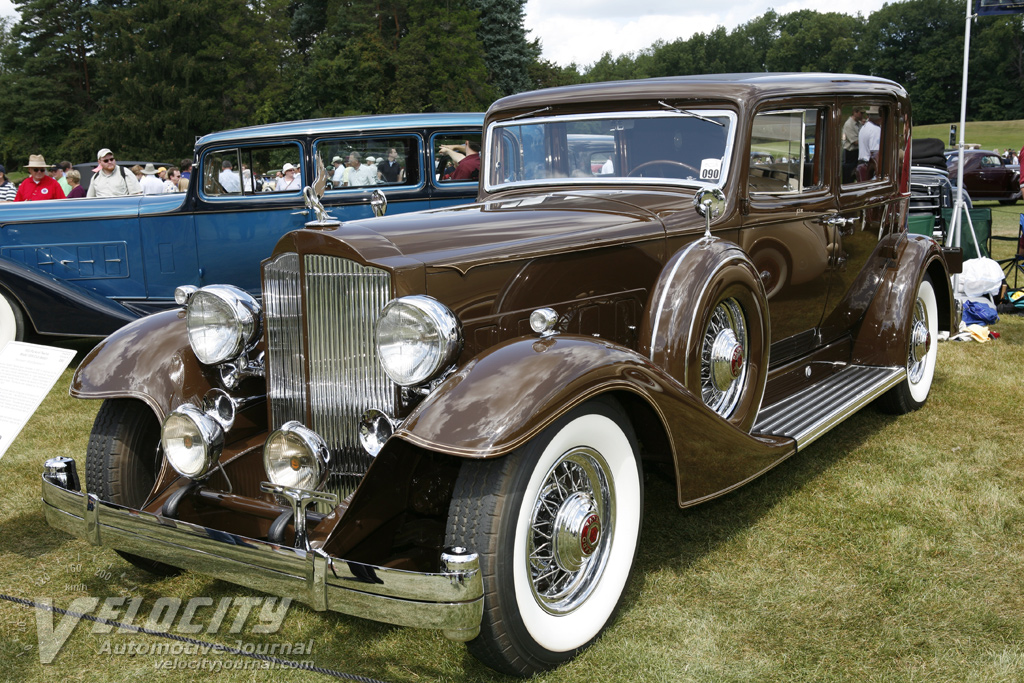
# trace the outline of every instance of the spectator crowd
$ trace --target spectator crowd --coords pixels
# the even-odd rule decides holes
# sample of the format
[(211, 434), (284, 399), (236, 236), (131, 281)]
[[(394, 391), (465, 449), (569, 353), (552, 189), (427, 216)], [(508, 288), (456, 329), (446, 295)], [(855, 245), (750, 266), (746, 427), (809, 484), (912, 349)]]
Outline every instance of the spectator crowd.
[(92, 170), (93, 174), (87, 190), (81, 185), (81, 174), (68, 160), (49, 166), (42, 155), (30, 155), (28, 163), (23, 167), (29, 174), (18, 186), (10, 180), (5, 167), (0, 164), (0, 202), (32, 201), (86, 197), (104, 197), (182, 192), (187, 188), (190, 176), (191, 161), (185, 159), (180, 167), (156, 167), (150, 162), (144, 167), (138, 165), (128, 168), (117, 164), (115, 156), (109, 148), (103, 148), (97, 152), (97, 164)]

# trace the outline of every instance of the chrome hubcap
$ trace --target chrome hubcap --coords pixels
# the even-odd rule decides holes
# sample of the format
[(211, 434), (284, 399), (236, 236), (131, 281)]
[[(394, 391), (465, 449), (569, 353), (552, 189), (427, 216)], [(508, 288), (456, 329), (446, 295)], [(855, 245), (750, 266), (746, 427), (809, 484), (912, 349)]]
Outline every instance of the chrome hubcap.
[(915, 305), (915, 311), (911, 331), (910, 347), (907, 366), (909, 380), (912, 384), (920, 381), (925, 372), (927, 364), (927, 357), (933, 344), (929, 329), (928, 314), (923, 302), (918, 300)]
[(606, 563), (613, 529), (609, 524), (614, 517), (614, 497), (608, 465), (600, 454), (590, 448), (577, 448), (565, 453), (548, 472), (534, 502), (527, 551), (531, 588), (538, 603), (545, 611), (554, 614), (567, 614), (582, 604), (598, 584)]
[(600, 537), (601, 522), (595, 502), (588, 493), (576, 492), (569, 496), (561, 506), (555, 520), (553, 542), (553, 558), (557, 566), (563, 571), (574, 572), (579, 570), (597, 547)]
[(703, 402), (722, 417), (729, 417), (738, 405), (748, 370), (748, 359), (746, 350), (749, 344), (746, 324), (741, 305), (731, 298), (718, 303), (713, 311), (704, 335), (701, 357), (701, 391)]
[(723, 392), (728, 390), (731, 385), (742, 373), (744, 357), (743, 348), (738, 342), (732, 329), (726, 328), (719, 332), (712, 346), (711, 355), (711, 372), (712, 380), (716, 389)]

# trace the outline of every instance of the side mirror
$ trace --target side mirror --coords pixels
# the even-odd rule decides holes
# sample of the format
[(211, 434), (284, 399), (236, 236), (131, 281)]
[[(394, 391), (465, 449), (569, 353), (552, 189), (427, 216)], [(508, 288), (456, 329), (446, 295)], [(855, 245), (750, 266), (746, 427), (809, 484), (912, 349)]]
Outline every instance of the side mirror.
[(712, 218), (716, 218), (722, 214), (725, 208), (725, 196), (723, 192), (717, 188), (711, 189), (703, 189), (697, 192), (694, 197), (693, 202), (694, 207), (698, 214), (704, 217), (706, 229), (704, 239), (710, 239), (711, 235), (710, 227)]

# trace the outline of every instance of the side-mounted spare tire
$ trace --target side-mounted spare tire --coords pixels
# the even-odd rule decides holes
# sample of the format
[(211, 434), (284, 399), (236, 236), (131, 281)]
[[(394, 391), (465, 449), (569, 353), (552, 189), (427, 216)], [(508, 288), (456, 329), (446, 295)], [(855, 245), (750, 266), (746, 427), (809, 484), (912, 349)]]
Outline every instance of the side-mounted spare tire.
[(736, 244), (718, 239), (702, 240), (687, 245), (669, 260), (649, 298), (647, 318), (641, 330), (641, 338), (647, 345), (641, 349), (656, 364), (663, 368), (722, 418), (742, 431), (749, 432), (757, 417), (767, 382), (770, 340), (770, 323), (767, 297), (763, 283), (749, 256)]

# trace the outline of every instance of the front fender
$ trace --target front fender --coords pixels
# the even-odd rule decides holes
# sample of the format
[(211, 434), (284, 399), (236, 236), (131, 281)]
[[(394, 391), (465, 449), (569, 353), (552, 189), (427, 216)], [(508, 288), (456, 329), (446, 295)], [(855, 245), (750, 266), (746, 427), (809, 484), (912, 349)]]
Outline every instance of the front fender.
[(925, 276), (929, 276), (935, 291), (939, 316), (938, 325), (939, 330), (951, 331), (956, 322), (955, 302), (950, 285), (950, 277), (940, 246), (930, 237), (908, 233), (896, 246), (897, 254), (891, 267), (897, 270), (894, 276), (886, 279), (887, 285), (878, 290), (858, 331), (854, 347), (853, 362), (866, 365), (896, 366), (905, 364), (907, 351), (906, 340), (910, 331), (911, 311), (915, 301), (918, 285)]
[(183, 309), (177, 309), (146, 316), (120, 329), (97, 345), (78, 367), (71, 384), (70, 393), (73, 397), (87, 399), (130, 398), (141, 400), (151, 408), (161, 422), (169, 412), (184, 402), (198, 403), (208, 390), (218, 385), (215, 370), (203, 367), (196, 358), (189, 345)]
[(26, 314), (35, 330), (41, 334), (103, 337), (140, 316), (136, 313), (116, 302), (94, 292), (7, 258), (0, 256), (0, 286), (11, 294)]
[(413, 411), (396, 432), (396, 436), (428, 449), (466, 457), (483, 458), (504, 455), (523, 444), (572, 407), (597, 394), (616, 389), (630, 391), (649, 399), (652, 393), (670, 392), (680, 401), (703, 407), (680, 385), (633, 351), (598, 338), (559, 334), (548, 338), (521, 338), (496, 346), (477, 357), (448, 379)]
[[(601, 393), (627, 393), (641, 401), (657, 420), (638, 432), (642, 442), (649, 444), (663, 440), (669, 445), (675, 470), (679, 505), (690, 505), (736, 487), (795, 452), (792, 441), (746, 434), (715, 414), (671, 376), (634, 351), (595, 337), (560, 335), (544, 339), (524, 338), (509, 341), (478, 356), (447, 380), (415, 409), (396, 431), (396, 438), (430, 450), (467, 458), (489, 458), (504, 455), (526, 443), (575, 406)], [(663, 434), (649, 433), (659, 427)]]

